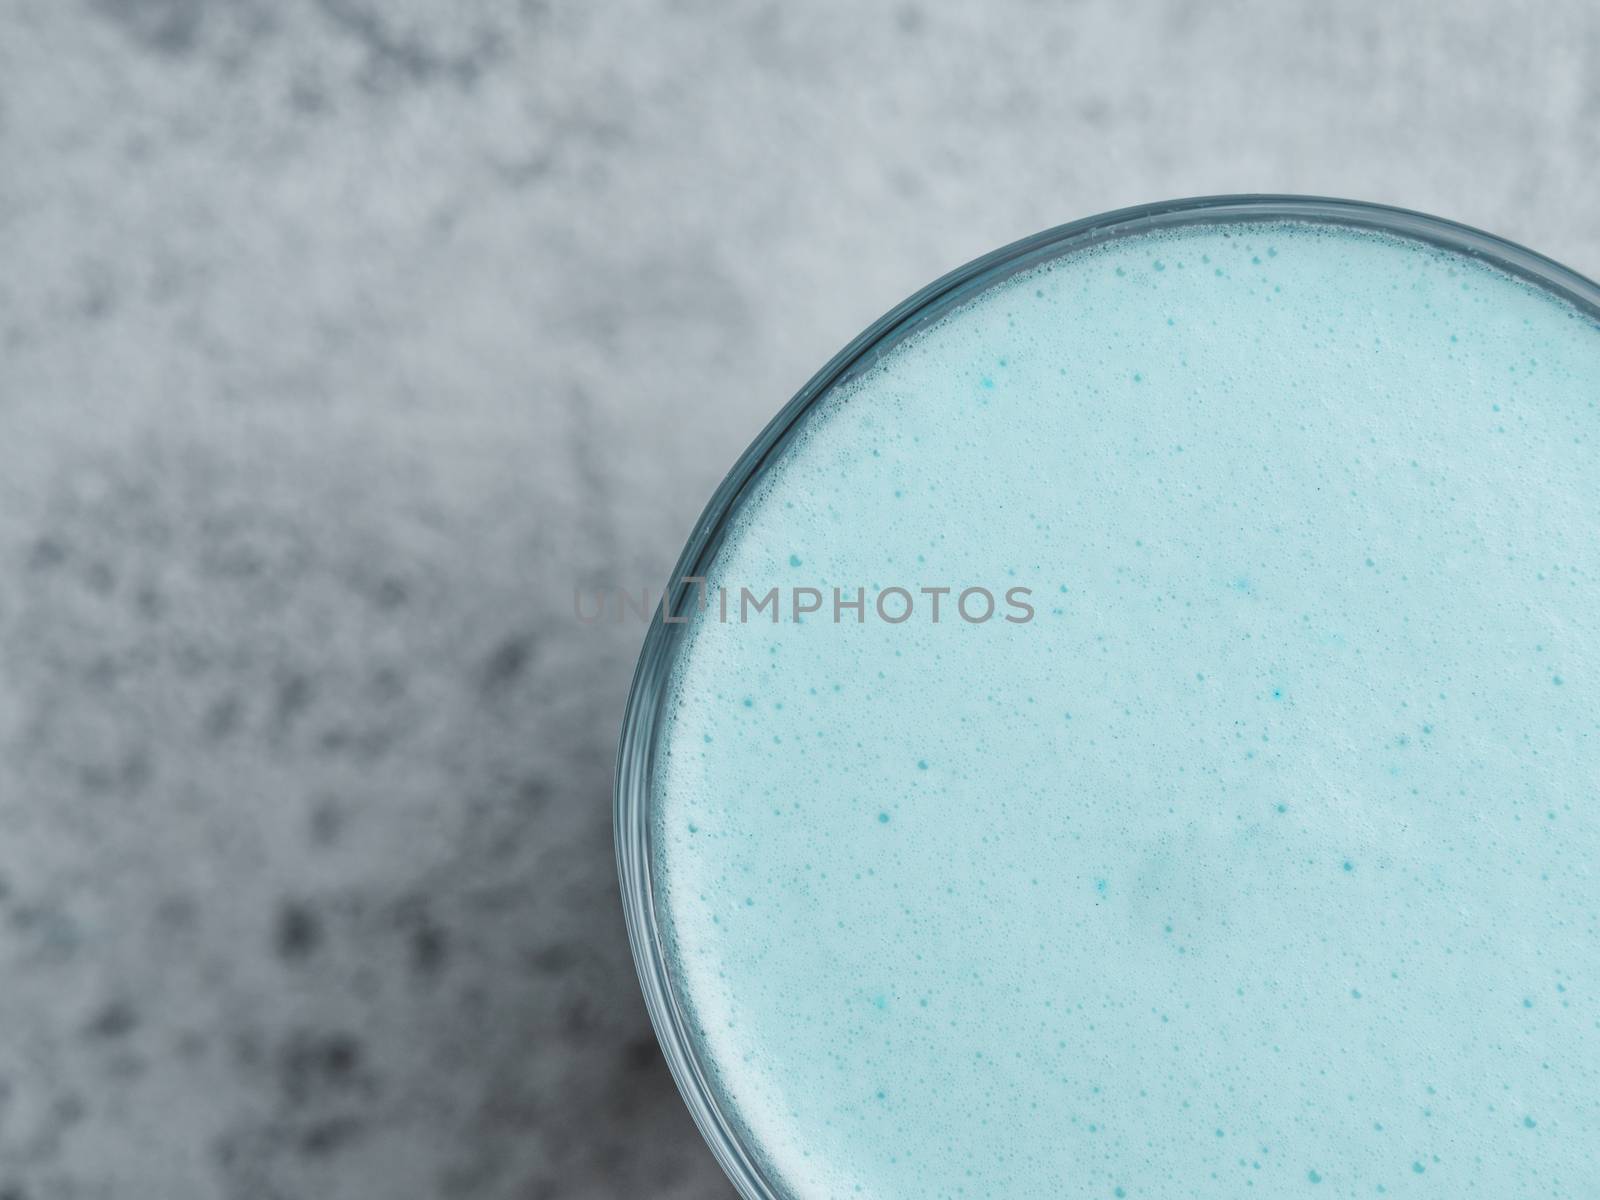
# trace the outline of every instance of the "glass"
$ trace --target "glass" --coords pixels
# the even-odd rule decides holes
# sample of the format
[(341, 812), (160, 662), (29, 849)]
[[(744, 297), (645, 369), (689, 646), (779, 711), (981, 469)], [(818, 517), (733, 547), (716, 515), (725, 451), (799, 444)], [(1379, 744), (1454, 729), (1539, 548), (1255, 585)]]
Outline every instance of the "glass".
[[(980, 292), (1015, 273), (1115, 238), (1184, 226), (1273, 221), (1311, 222), (1380, 231), (1472, 256), (1537, 285), (1600, 319), (1600, 286), (1553, 261), (1520, 246), (1472, 228), (1416, 212), (1365, 203), (1315, 197), (1235, 196), (1179, 200), (1119, 210), (1048, 230), (995, 251), (949, 273), (898, 305), (856, 338), (815, 375), (777, 415), (733, 467), (698, 520), (666, 588), (666, 611), (687, 613), (693, 586), (684, 579), (702, 576), (717, 553), (730, 517), (766, 464), (779, 456), (813, 405), (834, 386), (871, 367), (882, 352)], [(646, 636), (623, 719), (614, 794), (616, 856), (630, 943), (649, 1015), (671, 1072), (702, 1135), (744, 1200), (781, 1200), (718, 1103), (688, 1033), (665, 954), (653, 894), (650, 807), (662, 700), (685, 626), (664, 621), (658, 607)]]

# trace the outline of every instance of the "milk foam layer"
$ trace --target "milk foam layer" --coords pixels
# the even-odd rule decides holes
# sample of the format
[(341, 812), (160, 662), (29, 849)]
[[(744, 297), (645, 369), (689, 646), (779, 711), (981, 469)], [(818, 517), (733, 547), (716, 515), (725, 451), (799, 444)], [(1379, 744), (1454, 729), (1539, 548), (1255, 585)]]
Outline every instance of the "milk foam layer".
[(879, 1198), (1576, 1197), (1600, 1196), (1600, 332), (1577, 308), (1469, 258), (1386, 235), (1315, 224), (1255, 223), (1127, 237), (995, 285), (824, 398), (739, 508), (710, 572), (709, 587), (864, 589), (1028, 588), (1031, 621), (842, 619), (718, 621), (714, 606), (688, 626), (675, 666), (652, 793), (653, 878), (674, 987), (719, 1102), (783, 1196)]

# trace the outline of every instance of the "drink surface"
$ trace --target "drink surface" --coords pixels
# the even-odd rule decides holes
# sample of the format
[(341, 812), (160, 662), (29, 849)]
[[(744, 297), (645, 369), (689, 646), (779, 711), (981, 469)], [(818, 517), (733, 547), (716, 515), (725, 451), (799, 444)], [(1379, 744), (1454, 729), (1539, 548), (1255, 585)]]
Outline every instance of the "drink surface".
[[(984, 291), (824, 398), (735, 512), (673, 666), (651, 797), (652, 874), (672, 985), (717, 1100), (780, 1196), (809, 1199), (1320, 1196), (1589, 1197), (1600, 1195), (1600, 332), (1576, 307), (1467, 257), (1395, 237), (1326, 225), (1260, 222), (1135, 235), (1068, 256)], [(996, 598), (989, 621), (966, 620), (955, 601), (974, 586)], [(891, 587), (909, 592), (912, 616), (890, 624), (874, 599)], [(780, 608), (738, 616), (740, 587), (759, 598), (776, 586)], [(823, 607), (794, 622), (795, 589), (817, 588)]]

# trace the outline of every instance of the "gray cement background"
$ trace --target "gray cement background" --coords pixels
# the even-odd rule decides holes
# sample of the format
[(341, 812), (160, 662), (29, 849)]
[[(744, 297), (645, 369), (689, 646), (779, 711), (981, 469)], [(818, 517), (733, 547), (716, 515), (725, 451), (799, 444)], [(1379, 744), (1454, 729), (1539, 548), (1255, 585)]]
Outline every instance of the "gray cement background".
[(730, 1194), (672, 1091), (638, 1001), (610, 864), (609, 777), (615, 732), (641, 631), (573, 622), (573, 585), (657, 586), (713, 486), (770, 414), (836, 349), (903, 295), (970, 257), (1047, 225), (1150, 198), (1227, 191), (1311, 191), (1398, 203), (1481, 225), (1600, 274), (1600, 6), (1568, 2), (954, 3), (449, 3), (438, 0), (0, 0), (0, 1200), (329, 1200), (695, 1198)]

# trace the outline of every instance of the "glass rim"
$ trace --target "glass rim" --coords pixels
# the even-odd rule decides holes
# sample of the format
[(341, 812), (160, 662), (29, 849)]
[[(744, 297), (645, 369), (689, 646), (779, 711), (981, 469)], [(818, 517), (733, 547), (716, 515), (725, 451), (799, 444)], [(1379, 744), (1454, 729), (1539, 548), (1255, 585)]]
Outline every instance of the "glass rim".
[(1261, 194), (1188, 198), (1129, 207), (1050, 228), (992, 251), (940, 277), (881, 316), (820, 369), (773, 418), (735, 463), (698, 518), (649, 624), (624, 711), (614, 777), (613, 812), (616, 862), (630, 947), (651, 1024), (678, 1089), (704, 1140), (743, 1200), (784, 1200), (718, 1101), (689, 1033), (685, 1012), (674, 991), (656, 911), (652, 870), (650, 800), (663, 703), (684, 624), (663, 622), (663, 611), (680, 612), (687, 579), (704, 576), (724, 537), (730, 517), (763, 467), (780, 453), (812, 407), (836, 385), (874, 366), (884, 352), (983, 290), (1034, 266), (1119, 238), (1186, 226), (1291, 221), (1363, 229), (1421, 242), (1475, 258), (1560, 297), (1600, 322), (1600, 284), (1526, 247), (1472, 227), (1419, 212), (1372, 203), (1315, 196)]

